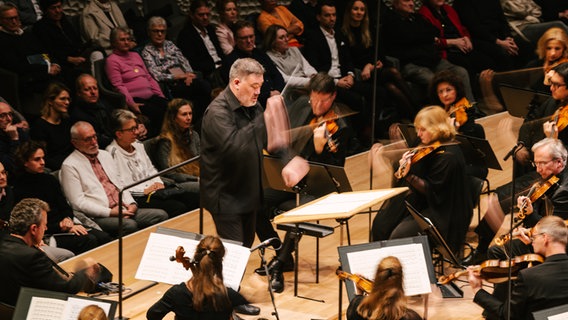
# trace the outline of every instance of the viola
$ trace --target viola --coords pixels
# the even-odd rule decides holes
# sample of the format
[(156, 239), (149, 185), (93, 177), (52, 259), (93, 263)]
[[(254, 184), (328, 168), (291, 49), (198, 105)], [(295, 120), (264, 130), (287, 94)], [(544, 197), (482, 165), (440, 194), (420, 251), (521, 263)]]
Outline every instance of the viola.
[[(509, 264), (511, 267), (512, 280), (516, 279), (518, 272), (524, 269), (540, 264), (544, 262), (544, 258), (537, 254), (532, 253), (515, 257), (512, 259), (510, 265), (508, 260), (499, 260), (497, 259), (487, 260), (475, 267), (475, 271), (479, 271), (481, 278), (492, 283), (500, 283), (508, 281), (509, 269)], [(457, 279), (462, 276), (467, 274), (468, 270), (461, 270), (447, 276), (441, 276), (438, 280), (439, 284), (444, 285)]]
[(325, 132), (325, 136), (328, 138), (327, 145), (331, 153), (332, 152), (337, 152), (338, 145), (337, 144), (337, 140), (331, 138), (339, 130), (339, 126), (336, 120), (340, 118), (331, 108), (327, 113), (322, 116), (315, 117), (310, 121), (309, 125), (314, 129), (319, 126), (325, 124), (326, 131)]
[(409, 161), (403, 162), (398, 169), (394, 174), (397, 179), (401, 179), (405, 177), (406, 174), (404, 174), (409, 163), (414, 164), (419, 161), (425, 157), (429, 154), (438, 149), (442, 145), (438, 140), (430, 145), (426, 146), (421, 146), (416, 148), (411, 151), (412, 156), (411, 156)]
[[(538, 182), (533, 185), (527, 196), (531, 202), (531, 203), (539, 199), (543, 195), (554, 185), (559, 182), (559, 178), (553, 175), (548, 179), (541, 183)], [(519, 208), (519, 212), (515, 218), (515, 221), (520, 221), (521, 222), (525, 219), (527, 215), (524, 210), (528, 202), (523, 202)]]
[(467, 114), (467, 110), (472, 107), (472, 104), (464, 97), (448, 108), (446, 111), (449, 117), (454, 118), (455, 118), (456, 123), (460, 126), (461, 126), (467, 122), (468, 118)]
[(339, 269), (336, 270), (336, 275), (341, 279), (347, 279), (353, 281), (357, 287), (365, 293), (368, 294), (372, 291), (372, 289), (374, 282), (362, 276), (349, 273), (343, 271)]

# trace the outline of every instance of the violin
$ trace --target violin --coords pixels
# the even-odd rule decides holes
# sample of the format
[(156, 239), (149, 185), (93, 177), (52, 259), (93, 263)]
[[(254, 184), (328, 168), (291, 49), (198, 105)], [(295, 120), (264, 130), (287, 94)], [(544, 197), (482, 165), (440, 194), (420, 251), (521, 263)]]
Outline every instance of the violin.
[(550, 85), (549, 80), (548, 78), (547, 80), (546, 74), (552, 70), (555, 67), (563, 63), (568, 62), (568, 57), (564, 57), (552, 62), (550, 62), (546, 61), (544, 64), (543, 69), (544, 67), (545, 79), (544, 84), (546, 85)]
[(468, 100), (464, 97), (451, 106), (446, 110), (447, 113), (450, 118), (455, 118), (456, 123), (460, 126), (461, 126), (467, 122), (468, 118), (467, 113), (467, 109), (471, 108), (472, 106)]
[(337, 152), (338, 145), (336, 140), (331, 137), (339, 130), (339, 126), (336, 120), (340, 118), (331, 108), (327, 113), (319, 117), (315, 117), (310, 121), (309, 125), (314, 129), (320, 125), (325, 124), (326, 131), (325, 132), (325, 137), (328, 138), (327, 142), (327, 146), (330, 152)]
[[(527, 231), (529, 232), (519, 231), (509, 232), (499, 237), (494, 240), (496, 245), (501, 246), (508, 242), (511, 238), (511, 233), (513, 237), (516, 237), (523, 233), (525, 234), (530, 238), (534, 231), (534, 227)], [(565, 220), (565, 224), (568, 228), (568, 220)]]
[(347, 279), (353, 281), (357, 287), (365, 293), (368, 294), (372, 291), (373, 286), (374, 282), (362, 276), (348, 273), (343, 271), (339, 269), (336, 270), (336, 275), (341, 279)]
[[(547, 180), (546, 180), (541, 184), (538, 182), (533, 185), (527, 196), (531, 203), (537, 200), (541, 197), (554, 185), (559, 181), (559, 178), (553, 175)], [(527, 215), (525, 212), (525, 208), (528, 203), (527, 201), (524, 201), (519, 208), (519, 212), (515, 218), (515, 221), (521, 222), (525, 219)]]
[(184, 246), (178, 246), (175, 252), (175, 256), (170, 257), (170, 261), (175, 261), (182, 264), (185, 269), (187, 270), (191, 269), (193, 273), (195, 268), (196, 263), (193, 259), (189, 259), (191, 258), (185, 256), (185, 251), (183, 247)]
[(554, 114), (551, 119), (551, 121), (555, 124), (556, 128), (555, 130), (553, 129), (550, 134), (549, 138), (553, 138), (556, 133), (558, 133), (563, 130), (568, 126), (568, 105), (566, 105), (559, 108), (558, 109)]
[[(491, 283), (500, 283), (508, 281), (509, 267), (509, 260), (504, 260), (493, 259), (491, 260), (487, 260), (473, 268), (480, 273), (480, 277)], [(511, 261), (511, 270), (512, 280), (516, 279), (519, 271), (540, 264), (544, 262), (544, 258), (537, 254), (532, 253), (514, 257)], [(447, 276), (442, 276), (438, 279), (438, 283), (442, 285), (447, 284), (468, 273), (468, 270), (462, 270)]]
[[(419, 161), (429, 154), (437, 149), (442, 145), (438, 140), (430, 145), (418, 147), (412, 150), (411, 153), (412, 155), (410, 159), (410, 164), (413, 164)], [(405, 171), (409, 161), (404, 161), (400, 166), (394, 175), (397, 179), (401, 179), (406, 176)]]

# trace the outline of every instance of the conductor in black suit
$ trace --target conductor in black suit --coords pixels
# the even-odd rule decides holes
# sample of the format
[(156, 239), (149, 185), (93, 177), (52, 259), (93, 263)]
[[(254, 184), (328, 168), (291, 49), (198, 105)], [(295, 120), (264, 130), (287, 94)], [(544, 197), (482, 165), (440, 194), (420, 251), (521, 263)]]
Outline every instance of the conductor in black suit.
[(0, 283), (2, 283), (2, 290), (0, 290), (0, 302), (15, 306), (21, 287), (28, 287), (46, 290), (70, 293), (74, 294), (91, 286), (100, 271), (98, 265), (93, 262), (85, 262), (85, 267), (68, 277), (59, 273), (54, 268), (55, 263), (49, 259), (45, 253), (38, 248), (43, 238), (47, 225), (47, 213), (49, 206), (45, 202), (38, 199), (28, 198), (21, 201), (13, 209), (9, 222), (11, 235), (5, 237), (0, 244)]
[[(521, 270), (519, 273), (511, 295), (511, 310), (510, 319), (533, 319), (532, 312), (568, 304), (568, 257), (566, 253), (566, 247), (568, 240), (568, 230), (563, 219), (556, 216), (546, 216), (540, 220), (532, 230), (530, 237), (521, 234), (522, 241), (531, 242), (535, 252), (545, 257), (544, 264)], [(475, 294), (474, 301), (486, 310), (488, 318), (495, 319), (508, 319), (507, 304), (500, 301), (482, 288), (482, 281), (474, 267), (469, 267), (469, 282)]]

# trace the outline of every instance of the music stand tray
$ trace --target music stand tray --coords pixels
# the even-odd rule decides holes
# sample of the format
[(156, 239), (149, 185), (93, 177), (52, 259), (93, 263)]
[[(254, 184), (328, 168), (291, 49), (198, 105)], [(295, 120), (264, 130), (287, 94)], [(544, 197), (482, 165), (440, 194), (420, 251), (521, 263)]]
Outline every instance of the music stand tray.
[(487, 140), (469, 136), (458, 134), (456, 136), (456, 140), (459, 141), (461, 149), (468, 164), (485, 166), (492, 169), (498, 170), (502, 170), (502, 168), (490, 144)]

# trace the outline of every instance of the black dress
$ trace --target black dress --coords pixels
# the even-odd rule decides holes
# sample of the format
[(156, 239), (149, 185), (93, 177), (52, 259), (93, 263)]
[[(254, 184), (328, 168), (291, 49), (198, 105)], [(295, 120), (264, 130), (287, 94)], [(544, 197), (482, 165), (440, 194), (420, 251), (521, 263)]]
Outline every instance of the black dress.
[[(360, 295), (356, 295), (350, 302), (347, 312), (347, 320), (368, 320), (357, 313), (357, 309), (365, 296)], [(423, 320), (415, 311), (411, 309), (407, 309), (406, 314), (401, 318), (396, 320)]]

